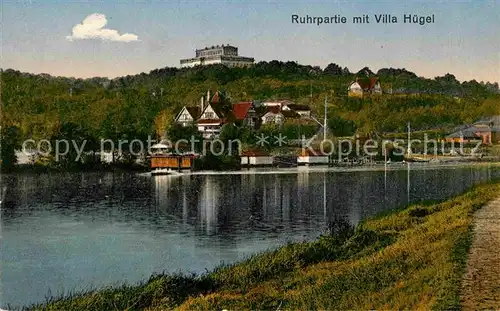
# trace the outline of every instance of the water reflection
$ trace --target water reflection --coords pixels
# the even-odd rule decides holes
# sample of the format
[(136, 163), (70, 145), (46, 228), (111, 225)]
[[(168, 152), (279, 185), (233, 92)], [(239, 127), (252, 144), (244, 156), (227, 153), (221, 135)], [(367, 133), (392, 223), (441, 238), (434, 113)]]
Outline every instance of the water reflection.
[(1, 307), (8, 303), (18, 305), (43, 300), (49, 288), (54, 292), (106, 285), (124, 281), (136, 282), (162, 270), (203, 272), (216, 266), (222, 261), (229, 262), (240, 260), (254, 253), (292, 241), (312, 239), (320, 234), (327, 222), (338, 216), (347, 218), (354, 224), (375, 213), (421, 200), (442, 199), (463, 191), (472, 185), (500, 176), (499, 169), (489, 166), (436, 169), (410, 164), (396, 166), (391, 165), (380, 171), (333, 171), (314, 172), (303, 170), (288, 174), (198, 175), (143, 177), (131, 174), (78, 174), (5, 176), (3, 182), (8, 188), (0, 215), (1, 252), (0, 297)]

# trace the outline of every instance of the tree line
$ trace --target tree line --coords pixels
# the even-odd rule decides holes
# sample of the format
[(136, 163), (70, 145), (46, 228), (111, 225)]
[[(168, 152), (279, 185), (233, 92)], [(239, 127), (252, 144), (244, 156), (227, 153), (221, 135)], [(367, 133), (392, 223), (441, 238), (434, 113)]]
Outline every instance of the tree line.
[[(169, 129), (176, 114), (183, 105), (198, 105), (200, 98), (208, 90), (224, 90), (230, 102), (288, 99), (300, 104), (308, 104), (316, 116), (322, 117), (324, 99), (328, 96), (328, 124), (332, 133), (339, 136), (404, 131), (406, 124), (409, 120), (415, 129), (448, 129), (460, 124), (472, 122), (482, 116), (500, 114), (500, 97), (497, 83), (481, 83), (474, 80), (461, 83), (451, 74), (432, 79), (422, 78), (404, 69), (384, 68), (375, 73), (366, 67), (353, 74), (348, 68), (332, 63), (323, 69), (291, 62), (270, 61), (258, 63), (250, 68), (230, 68), (218, 65), (193, 68), (164, 68), (145, 73), (113, 79), (101, 78), (81, 79), (24, 73), (10, 69), (1, 71), (2, 105), (1, 109), (2, 159), (3, 168), (15, 162), (11, 151), (19, 148), (19, 142), (28, 139), (43, 139), (54, 140), (63, 136), (97, 143), (100, 139), (123, 140), (157, 138)], [(383, 96), (360, 99), (347, 97), (347, 87), (356, 77), (378, 75), (384, 89), (407, 90)], [(298, 128), (290, 125), (286, 130), (291, 133), (313, 132), (313, 128)], [(96, 148), (96, 143), (89, 143), (89, 152)]]

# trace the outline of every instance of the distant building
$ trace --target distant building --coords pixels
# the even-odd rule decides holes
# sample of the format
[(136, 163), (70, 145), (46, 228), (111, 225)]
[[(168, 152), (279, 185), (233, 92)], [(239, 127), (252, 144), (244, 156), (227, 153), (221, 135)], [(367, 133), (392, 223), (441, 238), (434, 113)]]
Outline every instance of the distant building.
[(445, 137), (445, 141), (450, 142), (467, 143), (469, 142), (482, 141), (482, 143), (487, 145), (496, 144), (500, 143), (500, 115), (482, 119), (478, 121), (471, 125), (462, 126), (459, 130), (457, 130), (453, 133)]
[(366, 95), (378, 94), (382, 94), (382, 89), (380, 83), (379, 78), (375, 77), (370, 78), (358, 78), (349, 85), (348, 90), (348, 96), (353, 97), (362, 97)]
[(284, 121), (284, 117), (279, 106), (269, 106), (267, 107), (267, 111), (261, 118), (261, 124), (270, 124), (275, 123), (273, 124), (281, 125)]
[(445, 139), (446, 142), (467, 143), (471, 143), (478, 142), (482, 140), (482, 138), (473, 131), (469, 130), (464, 130), (466, 131), (461, 131), (455, 132), (446, 136)]
[(295, 104), (291, 101), (287, 100), (280, 100), (278, 101), (266, 101), (261, 103), (262, 106), (269, 107), (273, 107), (277, 106), (281, 110), (283, 106), (291, 104)]
[(267, 106), (267, 111), (261, 118), (261, 124), (271, 124), (273, 123), (280, 126), (284, 124), (286, 120), (291, 120), (296, 119), (294, 120), (300, 119), (301, 115), (294, 111), (290, 110), (281, 110), (280, 107), (276, 106), (269, 106), (268, 108)]
[(254, 58), (238, 56), (238, 48), (233, 46), (228, 45), (224, 45), (220, 46), (218, 45), (216, 46), (206, 47), (203, 49), (198, 49), (195, 51), (196, 57), (187, 59), (181, 59), (180, 62), (181, 67), (190, 67), (217, 64), (221, 64), (225, 65), (229, 67), (244, 67), (249, 66), (254, 64)]

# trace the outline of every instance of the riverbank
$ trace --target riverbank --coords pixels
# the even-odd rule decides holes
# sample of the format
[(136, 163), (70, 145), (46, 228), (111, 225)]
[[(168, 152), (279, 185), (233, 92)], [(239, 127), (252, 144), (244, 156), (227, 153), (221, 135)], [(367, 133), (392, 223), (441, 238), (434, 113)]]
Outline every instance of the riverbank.
[(176, 275), (157, 275), (142, 284), (117, 288), (109, 288), (83, 294), (76, 294), (60, 299), (51, 299), (47, 304), (32, 306), (32, 310), (87, 310), (132, 309), (161, 310), (175, 308), (182, 310), (201, 309), (211, 310), (232, 309), (294, 309), (373, 309), (430, 308), (447, 309), (459, 307), (461, 280), (465, 268), (467, 253), (471, 243), (472, 213), (500, 193), (500, 182), (479, 186), (461, 195), (442, 203), (413, 205), (407, 208), (364, 221), (355, 230), (345, 227), (335, 230), (336, 235), (326, 235), (312, 242), (287, 245), (277, 250), (256, 255), (244, 262), (219, 268), (202, 276)]
[[(500, 158), (496, 157), (468, 160), (446, 160), (405, 162), (401, 161), (390, 162), (387, 166), (384, 161), (361, 163), (355, 161), (324, 164), (298, 165), (286, 166), (272, 165), (248, 167), (243, 167), (240, 163), (240, 158), (224, 157), (220, 159), (197, 160), (192, 170), (184, 170), (190, 174), (204, 174), (208, 172), (244, 174), (250, 171), (269, 170), (270, 168), (274, 171), (287, 171), (290, 167), (292, 171), (298, 168), (306, 169), (312, 171), (324, 171), (326, 167), (330, 170), (342, 169), (343, 170), (365, 170), (378, 169), (387, 167), (392, 168), (403, 167), (407, 162), (414, 166), (425, 165), (429, 167), (448, 166), (479, 165), (500, 165)], [(7, 169), (0, 166), (0, 173), (31, 174), (54, 173), (77, 172), (136, 172), (143, 173), (150, 172), (152, 167), (147, 163), (89, 163), (64, 167), (42, 164), (18, 164)]]

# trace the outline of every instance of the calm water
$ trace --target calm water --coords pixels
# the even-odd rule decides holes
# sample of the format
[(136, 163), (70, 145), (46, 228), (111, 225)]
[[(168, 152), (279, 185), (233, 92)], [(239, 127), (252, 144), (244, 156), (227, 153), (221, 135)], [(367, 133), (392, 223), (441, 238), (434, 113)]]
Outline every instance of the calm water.
[(286, 174), (267, 174), (170, 176), (148, 177), (131, 174), (92, 173), (31, 176), (5, 176), (2, 183), (9, 188), (1, 210), (0, 229), (0, 307), (9, 304), (17, 306), (43, 301), (49, 293), (55, 294), (124, 282), (132, 283), (148, 278), (152, 273), (164, 271), (204, 272), (213, 268), (222, 262), (238, 261), (254, 253), (278, 246), (289, 241), (299, 241), (317, 237), (325, 227), (325, 223), (337, 216), (345, 216), (354, 224), (375, 213), (421, 200), (443, 199), (464, 191), (472, 185), (500, 176), (499, 167), (480, 166), (433, 168), (413, 165), (409, 172), (403, 164), (399, 170), (373, 171), (290, 172)]

